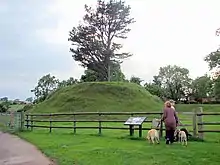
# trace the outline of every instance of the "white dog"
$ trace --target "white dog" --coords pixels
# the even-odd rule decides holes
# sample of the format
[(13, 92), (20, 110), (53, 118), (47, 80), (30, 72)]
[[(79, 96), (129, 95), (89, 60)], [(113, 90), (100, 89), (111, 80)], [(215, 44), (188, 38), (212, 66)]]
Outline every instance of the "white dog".
[(156, 140), (157, 144), (159, 144), (159, 135), (157, 130), (156, 129), (152, 129), (148, 131), (147, 137), (146, 137), (149, 142), (149, 143), (153, 143), (154, 144)]
[(178, 130), (175, 131), (174, 135), (177, 139), (179, 142), (180, 143), (182, 143), (182, 145), (186, 145), (187, 147), (187, 136), (185, 132), (186, 131), (182, 131), (178, 129)]

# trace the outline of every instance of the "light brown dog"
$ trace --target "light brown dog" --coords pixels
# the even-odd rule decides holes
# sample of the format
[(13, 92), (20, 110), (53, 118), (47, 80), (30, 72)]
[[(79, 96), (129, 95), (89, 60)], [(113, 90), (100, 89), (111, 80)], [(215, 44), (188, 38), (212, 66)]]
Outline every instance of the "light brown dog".
[(187, 136), (185, 132), (183, 131), (179, 131), (179, 142), (183, 143), (181, 144), (187, 146)]
[(152, 129), (148, 131), (147, 137), (146, 137), (149, 142), (149, 143), (153, 143), (154, 145), (155, 141), (158, 145), (159, 143), (159, 135), (157, 130), (156, 129)]
[(177, 129), (177, 131), (176, 129), (174, 135), (177, 141), (179, 141), (179, 143), (183, 143), (181, 144), (187, 146), (187, 136), (185, 132), (180, 130), (181, 129)]

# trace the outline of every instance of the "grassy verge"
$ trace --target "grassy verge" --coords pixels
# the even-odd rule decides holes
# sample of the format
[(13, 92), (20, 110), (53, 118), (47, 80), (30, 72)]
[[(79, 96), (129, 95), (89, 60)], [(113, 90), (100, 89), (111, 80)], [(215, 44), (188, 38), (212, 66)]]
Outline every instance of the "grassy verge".
[[(164, 143), (164, 139), (161, 139), (161, 144), (157, 145), (151, 145), (147, 143), (145, 139), (139, 139), (137, 130), (133, 138), (128, 137), (129, 131), (127, 130), (102, 130), (102, 135), (98, 137), (98, 129), (88, 130), (90, 129), (83, 130), (77, 129), (75, 136), (72, 129), (53, 129), (51, 134), (48, 129), (34, 129), (33, 132), (23, 132), (19, 133), (19, 136), (34, 144), (48, 156), (53, 159), (56, 159), (59, 165), (74, 165), (72, 164), (81, 165), (135, 165), (179, 165), (219, 165), (220, 161), (219, 159), (220, 155), (220, 134), (214, 133), (205, 133), (205, 142), (190, 141), (188, 147), (184, 147), (177, 143), (171, 146), (166, 146)], [(218, 111), (218, 105), (177, 105), (177, 111), (190, 111), (194, 108), (202, 106), (205, 111)], [(180, 115), (181, 122), (184, 124), (192, 124), (192, 116), (188, 115)], [(219, 121), (219, 116), (205, 116), (203, 121)], [(103, 123), (102, 126), (112, 126), (119, 127), (123, 126), (123, 123)], [(98, 126), (98, 123), (77, 123), (78, 126)], [(68, 122), (64, 123), (53, 123), (53, 125), (66, 126), (73, 126), (72, 122)], [(204, 129), (220, 129), (220, 126), (205, 126)], [(49, 123), (34, 123), (38, 125), (49, 125)], [(150, 127), (150, 123), (144, 123), (144, 127)], [(144, 137), (148, 131), (143, 131), (143, 135)], [(126, 111), (121, 105), (121, 111)], [(152, 116), (148, 119), (151, 119), (159, 116)], [(191, 125), (187, 129), (192, 130)], [(133, 108), (128, 110), (133, 111)], [(151, 112), (151, 109), (147, 110)], [(46, 102), (44, 106), (46, 107)]]
[[(187, 164), (202, 165), (216, 165), (220, 163), (219, 157), (220, 155), (220, 134), (212, 133), (205, 133), (205, 142), (200, 142), (190, 141), (188, 147), (184, 147), (177, 143), (172, 146), (166, 146), (164, 143), (164, 139), (161, 139), (161, 144), (157, 145), (149, 145), (144, 138), (140, 139), (138, 137), (138, 131), (136, 131), (133, 138), (128, 137), (129, 131), (127, 130), (102, 130), (102, 135), (98, 137), (98, 129), (88, 130), (77, 129), (77, 133), (74, 135), (72, 129), (53, 129), (51, 134), (48, 129), (35, 128), (32, 132), (22, 132), (18, 135), (34, 144), (48, 156), (53, 159), (56, 159), (59, 165), (71, 165), (75, 164), (80, 165), (131, 165), (135, 164), (140, 165), (153, 165), (158, 164), (171, 165), (183, 165)], [(182, 115), (180, 118), (184, 124), (191, 123), (191, 117)], [(119, 127), (123, 126), (123, 123), (103, 123), (103, 126), (110, 126)], [(78, 126), (98, 126), (98, 123), (77, 123)], [(53, 123), (53, 125), (66, 126), (72, 126), (74, 123), (67, 122), (65, 123)], [(205, 121), (216, 121), (217, 117), (206, 117)], [(220, 126), (207, 126), (206, 129), (220, 129)], [(49, 123), (34, 123), (38, 125), (49, 125)], [(144, 123), (144, 127), (149, 127), (150, 123)], [(147, 131), (143, 131), (143, 136), (147, 135)], [(187, 128), (191, 130), (191, 127)]]
[[(135, 164), (142, 165), (149, 165), (162, 164), (167, 165), (171, 164), (176, 165), (182, 165), (189, 164), (200, 165), (204, 164), (209, 165), (216, 165), (220, 163), (219, 159), (220, 153), (220, 143), (211, 139), (205, 142), (189, 142), (188, 147), (184, 147), (179, 144), (175, 144), (172, 146), (166, 146), (163, 140), (161, 140), (161, 144), (157, 145), (150, 145), (145, 140), (136, 138), (128, 138), (128, 131), (110, 130), (104, 130), (102, 136), (97, 135), (98, 130), (78, 130), (76, 135), (73, 135), (72, 130), (62, 130), (54, 129), (52, 133), (48, 133), (48, 130), (37, 129), (32, 132), (23, 132), (18, 134), (23, 138), (38, 146), (46, 155), (57, 160), (60, 165), (74, 165), (72, 164), (83, 165), (131, 165)], [(210, 134), (209, 139), (213, 136)], [(136, 133), (135, 137), (137, 137)]]

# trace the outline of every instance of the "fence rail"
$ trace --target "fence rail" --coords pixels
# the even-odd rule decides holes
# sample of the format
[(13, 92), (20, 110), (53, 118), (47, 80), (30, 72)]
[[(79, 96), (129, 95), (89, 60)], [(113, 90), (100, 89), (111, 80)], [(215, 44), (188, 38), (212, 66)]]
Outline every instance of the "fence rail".
[[(49, 129), (50, 133), (54, 129), (72, 129), (75, 134), (77, 129), (97, 129), (99, 134), (101, 134), (103, 130), (109, 129), (110, 130), (130, 130), (130, 135), (133, 130), (139, 130), (139, 136), (143, 135), (142, 134), (142, 130), (147, 130), (151, 129), (149, 125), (142, 128), (142, 126), (136, 127), (130, 127), (114, 125), (116, 126), (107, 126), (102, 124), (107, 123), (123, 123), (127, 120), (124, 119), (125, 115), (127, 118), (133, 116), (148, 116), (144, 122), (145, 123), (150, 123), (153, 121), (149, 119), (156, 116), (156, 118), (161, 118), (163, 112), (85, 112), (63, 113), (51, 113), (37, 114), (31, 113), (24, 114), (22, 111), (20, 115), (17, 111), (16, 115), (18, 118), (14, 116), (16, 114), (0, 114), (2, 116), (7, 115), (5, 116), (12, 115), (8, 118), (13, 119), (13, 122), (17, 123), (16, 126), (19, 126), (22, 130), (24, 126), (25, 127), (32, 130), (35, 128), (42, 128)], [(204, 121), (203, 116), (220, 116), (220, 112), (203, 112), (202, 108), (193, 110), (192, 112), (178, 112), (178, 115), (186, 115), (190, 116), (191, 124), (187, 123), (188, 124), (182, 124), (179, 126), (186, 127), (191, 127), (193, 132), (193, 136), (197, 136), (203, 139), (204, 137), (204, 133), (220, 133), (220, 129), (204, 129), (204, 126), (220, 126), (220, 121)], [(97, 126), (92, 125), (90, 126), (81, 126), (76, 123), (97, 123)], [(163, 134), (164, 128), (162, 122), (160, 126), (157, 130), (159, 130), (161, 137)], [(73, 123), (70, 125), (59, 125), (58, 123), (68, 123)], [(118, 116), (116, 117), (112, 119), (112, 116)], [(42, 124), (47, 122), (47, 125)], [(91, 116), (90, 119), (86, 117)], [(77, 117), (81, 115), (83, 117)], [(92, 118), (95, 116), (94, 120)], [(52, 123), (57, 123), (57, 124)]]
[(29, 113), (31, 114), (27, 114), (25, 115), (32, 116), (67, 116), (82, 115), (162, 115), (162, 112), (76, 112), (72, 113), (49, 113), (39, 114), (35, 113), (37, 114)]
[[(103, 127), (95, 126), (75, 126), (77, 127), (69, 126), (53, 126), (49, 127), (51, 126), (39, 125), (26, 125), (25, 126), (33, 127), (48, 128), (52, 128), (50, 129), (54, 128), (57, 128), (70, 129), (78, 128), (83, 129), (97, 129), (101, 128), (102, 129), (116, 129), (123, 130), (127, 130), (130, 128), (122, 127), (116, 127), (102, 126)], [(148, 130), (152, 128), (150, 128), (142, 128), (142, 130)], [(135, 127), (134, 130), (139, 130), (139, 128)], [(157, 130), (160, 130), (158, 127)], [(163, 130), (165, 130), (164, 128)]]
[[(98, 129), (98, 133), (101, 134), (103, 129), (108, 129), (113, 130), (111, 129), (120, 130), (130, 130), (130, 135), (134, 134), (134, 130), (139, 130), (139, 137), (143, 136), (142, 135), (142, 130), (148, 130), (152, 128), (142, 128), (142, 126), (139, 126), (138, 128), (134, 126), (130, 127), (107, 126), (103, 126), (103, 123), (123, 123), (127, 120), (117, 119), (118, 120), (114, 119), (115, 120), (109, 119), (103, 119), (103, 117), (114, 115), (121, 116), (125, 115), (129, 117), (137, 115), (158, 115), (160, 119), (162, 115), (162, 112), (75, 112), (73, 113), (61, 113), (41, 114), (26, 114), (26, 118), (25, 120), (27, 129), (31, 128), (32, 131), (34, 127), (35, 128), (45, 128), (49, 129), (50, 133), (54, 128), (67, 129), (73, 129), (75, 134), (76, 133), (76, 129)], [(76, 116), (81, 116), (79, 115), (83, 116), (87, 115), (88, 116), (95, 116), (98, 118), (93, 120), (80, 119), (76, 119)], [(88, 123), (86, 122), (93, 123), (98, 123), (98, 126), (77, 126), (77, 122), (78, 124), (79, 122), (84, 123)], [(51, 124), (53, 123), (63, 123), (65, 122), (69, 122), (73, 123), (72, 126), (55, 126)], [(70, 119), (53, 119), (53, 117), (58, 117), (58, 116), (62, 117), (63, 116), (68, 116), (72, 118)], [(156, 128), (160, 131), (160, 136), (162, 136), (163, 132), (164, 129), (162, 123), (160, 128)], [(49, 125), (38, 125), (34, 124), (37, 122), (44, 123), (49, 123)], [(143, 122), (147, 123), (151, 123), (153, 121), (147, 119)], [(47, 119), (36, 119), (36, 117), (47, 117)]]
[[(73, 129), (75, 134), (76, 133), (76, 129), (98, 129), (99, 134), (103, 133), (102, 132), (102, 129), (109, 129), (126, 130), (130, 130), (131, 128), (127, 126), (128, 127), (122, 127), (113, 126), (115, 127), (109, 126), (103, 126), (103, 123), (122, 123), (122, 124), (127, 120), (117, 119), (113, 119), (115, 120), (109, 119), (103, 119), (104, 116), (111, 116), (109, 115), (121, 116), (125, 115), (129, 117), (137, 115), (148, 115), (148, 118), (143, 122), (146, 123), (152, 123), (152, 120), (148, 120), (152, 115), (156, 115), (160, 118), (161, 118), (163, 113), (161, 112), (76, 112), (74, 113), (60, 113), (40, 114), (26, 114), (26, 118), (25, 120), (27, 129), (31, 128), (32, 131), (34, 127), (35, 128), (45, 128), (50, 130), (50, 133), (54, 128), (67, 129)], [(149, 127), (142, 128), (142, 126), (137, 127), (139, 128), (133, 126), (132, 131), (137, 130), (139, 130), (139, 136), (143, 135), (142, 134), (142, 130), (149, 130), (152, 128), (148, 126)], [(85, 119), (76, 119), (79, 115), (85, 116), (84, 115), (91, 116), (95, 116), (98, 118), (96, 119), (91, 120)], [(64, 122), (69, 122), (74, 123), (70, 126), (55, 126), (51, 123), (66, 123)], [(77, 123), (98, 123), (98, 126), (77, 126)], [(155, 128), (160, 131), (160, 136), (162, 136), (165, 129), (164, 128), (162, 123), (159, 128)], [(61, 117), (64, 116), (68, 116), (72, 119), (62, 119), (52, 118), (55, 117)], [(183, 112), (179, 114), (190, 115), (190, 116), (194, 113), (190, 112)], [(49, 123), (49, 125), (38, 125), (36, 124), (37, 122), (42, 123)], [(187, 126), (192, 126), (192, 124), (182, 124), (180, 125), (184, 127)], [(39, 117), (46, 117), (46, 119), (39, 119)], [(130, 132), (131, 136), (132, 132)]]
[[(78, 122), (117, 122), (121, 123), (126, 121), (124, 120), (52, 120), (53, 123), (54, 122), (75, 122), (73, 121)], [(38, 120), (32, 119), (34, 120), (29, 119), (25, 119), (26, 123), (27, 121), (38, 122), (50, 122), (51, 120)], [(145, 120), (144, 122), (145, 122), (149, 123), (153, 121), (151, 120)]]
[(199, 123), (196, 124), (200, 125), (213, 125), (211, 126), (216, 125), (220, 125), (220, 122), (203, 122)]

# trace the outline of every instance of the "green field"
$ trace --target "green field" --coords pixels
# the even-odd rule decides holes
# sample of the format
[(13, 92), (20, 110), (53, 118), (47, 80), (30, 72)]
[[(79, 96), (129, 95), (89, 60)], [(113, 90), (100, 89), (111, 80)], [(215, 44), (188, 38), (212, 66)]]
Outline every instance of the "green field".
[[(10, 105), (9, 106), (8, 112), (9, 111), (13, 111), (22, 110), (20, 109), (24, 108), (25, 104), (13, 104), (12, 101), (8, 101)], [(3, 101), (0, 100), (0, 105)]]
[[(135, 164), (142, 165), (152, 165), (159, 164), (170, 165), (168, 164), (179, 165), (191, 164), (198, 165), (216, 165), (220, 163), (219, 157), (220, 155), (220, 134), (209, 133), (205, 135), (205, 142), (190, 141), (187, 148), (177, 143), (171, 146), (166, 146), (163, 138), (160, 145), (151, 145), (147, 143), (145, 139), (139, 139), (137, 131), (135, 133), (134, 137), (130, 139), (128, 130), (103, 130), (101, 136), (98, 135), (98, 130), (77, 130), (77, 132), (74, 136), (73, 130), (53, 129), (51, 134), (48, 129), (34, 129), (33, 132), (23, 132), (18, 135), (38, 146), (46, 155), (55, 160), (61, 165), (71, 165), (75, 164), (80, 165), (121, 165), (131, 165)], [(83, 123), (79, 126), (94, 126), (99, 124)], [(105, 126), (121, 126), (122, 124), (109, 123)], [(62, 124), (62, 126), (69, 125), (70, 123)], [(146, 135), (147, 131), (143, 131), (143, 135)]]
[[(144, 138), (138, 138), (138, 131), (135, 131), (134, 137), (130, 139), (128, 130), (102, 130), (102, 135), (98, 136), (98, 129), (88, 130), (90, 129), (83, 130), (77, 129), (75, 136), (72, 129), (52, 129), (52, 133), (49, 133), (49, 129), (34, 128), (33, 132), (24, 132), (19, 135), (39, 147), (45, 154), (54, 159), (61, 165), (70, 165), (74, 164), (83, 165), (100, 165), (104, 164), (109, 165), (115, 164), (116, 165), (130, 165), (134, 164), (147, 165), (163, 164), (167, 165), (171, 164), (176, 165), (182, 165), (189, 164), (200, 165), (207, 164), (205, 165), (219, 164), (220, 162), (219, 158), (220, 154), (219, 150), (220, 148), (220, 134), (216, 133), (205, 133), (205, 142), (189, 141), (188, 147), (184, 147), (177, 143), (171, 146), (166, 146), (164, 143), (164, 139), (161, 139), (161, 144), (157, 145), (149, 145)], [(192, 121), (190, 115), (180, 115), (179, 117), (184, 124), (190, 124)], [(122, 127), (124, 123), (103, 123), (102, 126), (107, 126)], [(98, 123), (77, 123), (77, 126), (98, 126)], [(53, 126), (70, 126), (74, 123), (67, 122), (65, 123), (53, 123)], [(204, 117), (204, 121), (218, 121), (217, 117)], [(220, 129), (220, 126), (208, 126), (204, 129)], [(37, 125), (45, 125), (49, 126), (49, 123), (34, 123)], [(144, 123), (143, 127), (149, 127), (150, 123)], [(143, 131), (143, 136), (146, 136), (147, 130)], [(189, 130), (193, 128), (188, 127)]]
[(10, 105), (10, 109), (9, 107), (8, 111), (17, 111), (22, 109), (23, 107), (24, 109), (25, 104), (19, 104), (15, 105)]
[(181, 112), (181, 111), (185, 112), (184, 111), (188, 112), (193, 110), (194, 109), (199, 108), (197, 107), (202, 107), (204, 112), (220, 112), (220, 105), (218, 104), (177, 104), (176, 106), (176, 110)]
[[(21, 132), (17, 135), (36, 145), (43, 152), (48, 156), (56, 161), (60, 165), (144, 165), (204, 165), (218, 165), (220, 162), (220, 134), (214, 133), (205, 133), (205, 142), (190, 141), (187, 148), (176, 143), (171, 146), (166, 146), (163, 138), (159, 145), (151, 145), (143, 138), (138, 138), (138, 133), (136, 130), (134, 137), (129, 137), (129, 130), (102, 130), (102, 135), (98, 136), (98, 129), (77, 129), (75, 134), (73, 134), (73, 129), (52, 129), (52, 133), (49, 133), (49, 129), (36, 128), (31, 132), (29, 131)], [(93, 111), (112, 111), (116, 112), (125, 111), (155, 111), (159, 112), (163, 107), (163, 102), (156, 97), (151, 95), (143, 88), (134, 84), (122, 83), (86, 83), (64, 88), (59, 90), (50, 96), (48, 100), (36, 106), (31, 112), (37, 113), (48, 112)], [(178, 112), (189, 112), (193, 109), (202, 106), (205, 111), (218, 111), (219, 105), (177, 105)], [(179, 114), (182, 124), (192, 124), (192, 116)], [(205, 116), (203, 121), (219, 121), (220, 116)], [(123, 123), (102, 123), (103, 126), (123, 127)], [(67, 122), (65, 123), (51, 123), (55, 126), (73, 126), (73, 122)], [(77, 123), (77, 126), (98, 126), (98, 123)], [(203, 129), (220, 129), (220, 126), (207, 126)], [(36, 123), (35, 121), (34, 125), (45, 125), (49, 126), (49, 122), (45, 123), (40, 122)], [(144, 127), (150, 127), (150, 123), (144, 123)], [(148, 116), (148, 120), (155, 117), (159, 118), (159, 116)], [(143, 136), (148, 132), (145, 129)], [(120, 117), (126, 120), (126, 116)], [(192, 130), (190, 126), (187, 129)], [(90, 118), (88, 115), (86, 119)], [(114, 117), (118, 119), (119, 117)]]

